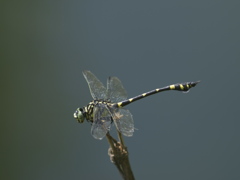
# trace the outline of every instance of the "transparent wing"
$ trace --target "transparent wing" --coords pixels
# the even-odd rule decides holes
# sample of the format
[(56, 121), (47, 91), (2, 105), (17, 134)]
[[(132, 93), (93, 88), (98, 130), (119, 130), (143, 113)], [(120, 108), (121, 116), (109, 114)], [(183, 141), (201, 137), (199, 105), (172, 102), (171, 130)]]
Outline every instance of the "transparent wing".
[(89, 71), (83, 71), (83, 74), (88, 84), (90, 90), (91, 96), (92, 94), (93, 99), (106, 99), (107, 97), (107, 91), (103, 84), (99, 81), (95, 75)]
[(94, 138), (101, 140), (106, 134), (110, 129), (112, 121), (112, 117), (110, 112), (107, 106), (108, 105), (102, 104), (96, 104), (93, 111), (93, 123), (91, 129), (91, 134), (92, 134)]
[(107, 99), (110, 99), (110, 101), (116, 103), (127, 99), (127, 93), (122, 84), (120, 80), (116, 77), (109, 77), (107, 83)]
[(122, 109), (116, 109), (112, 117), (113, 117), (115, 125), (119, 132), (120, 132), (124, 135), (129, 137), (133, 135), (134, 129), (134, 122), (132, 116), (132, 115), (129, 110), (121, 108)]

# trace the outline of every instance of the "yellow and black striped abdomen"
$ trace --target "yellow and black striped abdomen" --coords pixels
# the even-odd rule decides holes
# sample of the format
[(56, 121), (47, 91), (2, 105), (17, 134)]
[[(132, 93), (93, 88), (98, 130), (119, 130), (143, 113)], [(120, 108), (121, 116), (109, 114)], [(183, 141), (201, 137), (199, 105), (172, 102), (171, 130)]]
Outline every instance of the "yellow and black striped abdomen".
[(195, 82), (191, 82), (179, 83), (167, 86), (162, 88), (158, 88), (154, 90), (147, 92), (132, 98), (122, 101), (118, 103), (117, 104), (118, 107), (123, 107), (133, 102), (148, 96), (161, 92), (171, 90), (185, 91), (185, 92), (189, 91), (189, 89), (195, 86), (201, 81), (197, 81)]

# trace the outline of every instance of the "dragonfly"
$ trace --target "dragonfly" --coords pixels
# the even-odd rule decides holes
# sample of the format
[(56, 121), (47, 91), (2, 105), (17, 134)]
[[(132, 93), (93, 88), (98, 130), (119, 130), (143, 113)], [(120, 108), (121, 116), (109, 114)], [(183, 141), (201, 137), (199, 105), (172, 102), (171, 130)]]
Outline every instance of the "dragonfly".
[(139, 95), (132, 98), (127, 99), (127, 93), (122, 84), (120, 80), (116, 77), (109, 77), (107, 81), (107, 88), (102, 83), (92, 72), (88, 71), (83, 71), (83, 75), (87, 82), (90, 90), (91, 95), (93, 99), (89, 104), (81, 108), (77, 108), (73, 115), (76, 120), (80, 123), (83, 123), (85, 119), (91, 123), (91, 133), (93, 137), (100, 140), (104, 138), (109, 131), (113, 123), (115, 124), (117, 131), (125, 136), (130, 137), (134, 134), (134, 123), (132, 115), (129, 110), (124, 108), (126, 106), (131, 103), (151, 95), (161, 92), (171, 90), (175, 90), (180, 91), (187, 92), (193, 87), (197, 85), (201, 81), (179, 83), (152, 90)]

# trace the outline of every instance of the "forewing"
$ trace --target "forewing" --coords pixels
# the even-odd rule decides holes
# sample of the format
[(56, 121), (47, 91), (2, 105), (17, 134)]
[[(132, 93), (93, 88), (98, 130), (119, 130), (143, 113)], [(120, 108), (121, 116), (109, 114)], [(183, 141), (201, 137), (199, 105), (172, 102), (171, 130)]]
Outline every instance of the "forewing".
[(95, 106), (93, 112), (93, 123), (91, 129), (91, 134), (92, 134), (94, 138), (101, 140), (106, 134), (110, 129), (112, 121), (112, 117), (110, 112), (107, 106), (108, 105), (102, 104), (101, 103), (96, 105)]
[(107, 95), (107, 91), (103, 84), (102, 84), (94, 74), (89, 71), (83, 71), (83, 74), (88, 84), (90, 90), (91, 96), (92, 94), (93, 99), (106, 99)]
[(110, 99), (110, 101), (116, 103), (127, 99), (127, 93), (122, 84), (120, 80), (116, 77), (109, 77), (107, 83), (107, 99)]
[(122, 109), (116, 109), (113, 115), (114, 122), (116, 126), (116, 127), (120, 133), (121, 132), (124, 135), (129, 137), (133, 135), (134, 129), (134, 122), (132, 116), (132, 115), (129, 110), (121, 108)]

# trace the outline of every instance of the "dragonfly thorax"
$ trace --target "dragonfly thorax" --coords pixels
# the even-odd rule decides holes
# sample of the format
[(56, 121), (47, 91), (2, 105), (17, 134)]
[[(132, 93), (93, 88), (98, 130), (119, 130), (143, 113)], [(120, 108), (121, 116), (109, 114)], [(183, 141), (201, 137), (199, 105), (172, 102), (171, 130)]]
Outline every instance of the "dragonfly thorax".
[(83, 123), (84, 121), (85, 118), (86, 120), (91, 122), (92, 124), (93, 120), (93, 115), (94, 107), (98, 104), (104, 104), (108, 106), (112, 106), (113, 105), (110, 101), (100, 100), (95, 100), (91, 101), (88, 105), (83, 107), (84, 108), (77, 108), (77, 109), (74, 113), (73, 115), (76, 120), (80, 123)]

